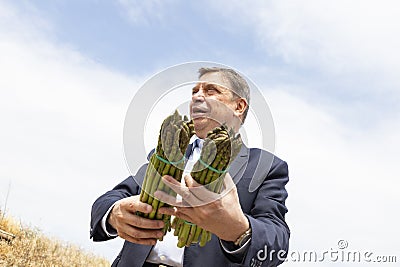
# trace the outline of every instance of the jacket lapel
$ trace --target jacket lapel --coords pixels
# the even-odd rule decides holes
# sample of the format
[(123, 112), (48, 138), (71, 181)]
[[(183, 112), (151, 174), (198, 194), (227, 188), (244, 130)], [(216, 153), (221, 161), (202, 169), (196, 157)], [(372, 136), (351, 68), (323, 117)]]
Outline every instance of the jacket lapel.
[(244, 171), (248, 161), (249, 154), (249, 150), (243, 143), (240, 151), (237, 156), (233, 161), (230, 166), (228, 171), (232, 178), (235, 183), (237, 183), (242, 175)]

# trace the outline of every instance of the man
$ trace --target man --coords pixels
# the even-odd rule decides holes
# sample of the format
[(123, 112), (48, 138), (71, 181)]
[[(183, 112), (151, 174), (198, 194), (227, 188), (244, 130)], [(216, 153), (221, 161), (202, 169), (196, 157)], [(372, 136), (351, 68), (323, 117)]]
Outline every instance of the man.
[[(287, 192), (284, 187), (288, 181), (288, 173), (287, 164), (273, 155), (261, 149), (249, 148), (243, 145), (225, 177), (225, 188), (220, 196), (199, 187), (189, 174), (184, 177), (185, 184), (181, 184), (168, 176), (163, 177), (163, 182), (183, 197), (181, 202), (162, 192), (156, 192), (155, 197), (174, 205), (174, 208), (160, 207), (160, 212), (178, 217), (193, 223), (213, 233), (211, 241), (201, 248), (198, 244), (182, 249), (165, 245), (166, 241), (156, 242), (162, 235), (163, 222), (139, 217), (134, 213), (138, 211), (148, 213), (152, 210), (152, 206), (139, 202), (140, 184), (143, 179), (147, 164), (143, 165), (134, 177), (130, 177), (96, 200), (92, 207), (91, 236), (95, 242), (113, 238), (117, 235), (126, 240), (120, 253), (112, 266), (157, 266), (161, 265), (188, 266), (276, 266), (282, 262), (288, 249), (289, 229), (285, 222)], [(191, 143), (200, 145), (192, 151), (188, 151), (190, 155), (189, 161), (194, 159), (201, 149), (201, 140), (206, 137), (207, 132), (224, 123), (237, 132), (245, 119), (249, 108), (250, 95), (247, 83), (238, 73), (230, 69), (218, 68), (204, 68), (199, 71), (199, 83), (193, 88), (190, 109), (198, 141)], [(262, 181), (255, 191), (249, 192), (249, 185), (252, 179), (257, 179)], [(188, 205), (181, 205), (184, 201)]]

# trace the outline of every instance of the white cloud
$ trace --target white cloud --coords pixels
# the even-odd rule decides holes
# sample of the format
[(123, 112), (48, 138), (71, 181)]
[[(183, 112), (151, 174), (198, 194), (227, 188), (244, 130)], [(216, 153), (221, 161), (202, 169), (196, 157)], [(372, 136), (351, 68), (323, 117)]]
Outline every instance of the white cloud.
[(1, 158), (0, 181), (0, 207), (4, 208), (8, 185), (11, 184), (7, 206), (9, 213), (24, 222), (39, 227), (49, 234), (105, 255), (110, 259), (115, 256), (120, 247), (114, 243), (94, 244), (89, 239), (89, 224), (91, 203), (101, 194), (129, 175), (125, 166), (122, 148), (122, 134), (124, 115), (135, 90), (143, 78), (126, 77), (97, 64), (71, 48), (50, 42), (40, 26), (28, 22), (36, 20), (35, 14), (31, 16), (3, 3), (0, 7), (0, 73), (0, 119), (2, 126), (0, 133)]
[[(223, 11), (221, 15), (226, 17), (234, 27), (241, 27), (246, 24), (249, 30), (254, 33), (255, 44), (262, 47), (268, 55), (279, 58), (292, 66), (298, 66), (305, 69), (311, 68), (334, 75), (345, 75), (358, 74), (358, 80), (367, 83), (378, 81), (379, 85), (376, 89), (384, 91), (396, 91), (400, 83), (398, 72), (400, 65), (400, 54), (398, 50), (400, 43), (400, 5), (398, 1), (391, 0), (383, 1), (325, 1), (311, 0), (309, 1), (254, 1), (250, 3), (239, 1), (221, 1), (211, 4), (215, 10)], [(342, 79), (346, 76), (339, 76), (337, 78)]]
[(148, 25), (155, 21), (158, 23), (162, 22), (165, 18), (166, 13), (166, 9), (170, 4), (176, 1), (171, 1), (151, 0), (147, 1), (127, 0), (119, 0), (118, 2), (122, 9), (124, 14), (126, 14), (129, 21), (135, 25), (142, 24)]
[[(397, 226), (400, 220), (399, 216), (395, 211), (400, 198), (397, 193), (400, 183), (397, 177), (398, 153), (400, 142), (397, 138), (400, 134), (399, 117), (382, 120), (368, 131), (361, 131), (356, 127), (349, 127), (315, 106), (287, 93), (290, 89), (278, 87), (271, 90), (267, 96), (270, 101), (276, 125), (277, 147), (277, 154), (289, 162), (290, 183), (288, 185), (289, 196), (287, 204), (289, 209), (287, 220), (292, 230), (291, 251), (315, 250), (321, 256), (325, 250), (336, 249), (338, 240), (343, 239), (349, 241), (349, 250), (367, 250), (384, 255), (396, 255), (399, 248), (395, 237), (400, 234)], [(299, 263), (287, 263), (288, 267)]]

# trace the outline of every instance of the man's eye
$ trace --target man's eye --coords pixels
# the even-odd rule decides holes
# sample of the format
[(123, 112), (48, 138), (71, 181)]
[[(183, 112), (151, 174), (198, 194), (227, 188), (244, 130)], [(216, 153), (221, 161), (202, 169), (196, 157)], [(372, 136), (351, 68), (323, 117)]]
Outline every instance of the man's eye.
[(215, 88), (216, 87), (211, 86), (207, 88), (207, 92), (209, 92), (214, 93), (219, 91)]

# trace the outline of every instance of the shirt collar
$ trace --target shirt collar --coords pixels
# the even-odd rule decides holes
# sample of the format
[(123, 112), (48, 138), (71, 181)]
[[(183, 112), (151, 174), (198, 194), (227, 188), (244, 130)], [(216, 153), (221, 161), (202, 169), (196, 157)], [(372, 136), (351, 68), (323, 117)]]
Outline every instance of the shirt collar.
[(190, 140), (189, 142), (192, 147), (193, 147), (195, 141), (196, 143), (196, 140), (200, 140), (198, 141), (197, 142), (198, 146), (200, 150), (201, 150), (203, 146), (204, 140), (199, 138), (197, 135), (193, 135)]

